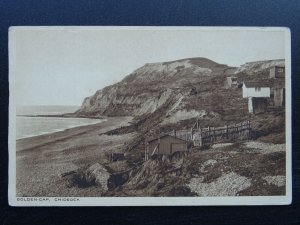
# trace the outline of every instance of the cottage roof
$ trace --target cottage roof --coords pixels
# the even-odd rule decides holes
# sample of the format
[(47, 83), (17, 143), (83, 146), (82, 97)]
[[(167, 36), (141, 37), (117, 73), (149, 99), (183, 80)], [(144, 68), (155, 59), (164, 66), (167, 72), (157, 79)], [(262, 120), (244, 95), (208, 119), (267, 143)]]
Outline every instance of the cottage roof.
[(273, 65), (275, 66), (271, 66), (270, 68), (285, 68), (285, 65)]
[(247, 88), (255, 88), (270, 87), (271, 85), (271, 83), (267, 81), (245, 81), (244, 84)]
[(178, 139), (183, 141), (187, 141), (185, 140), (180, 138), (167, 134), (162, 134), (158, 137), (154, 137), (149, 139), (147, 142), (150, 143), (156, 140), (158, 140), (158, 138), (162, 139), (169, 136), (173, 138)]
[(167, 136), (171, 136), (167, 134), (162, 134), (160, 135), (158, 136), (160, 137), (153, 137), (148, 139), (147, 142), (149, 143), (158, 139), (158, 138), (162, 138)]

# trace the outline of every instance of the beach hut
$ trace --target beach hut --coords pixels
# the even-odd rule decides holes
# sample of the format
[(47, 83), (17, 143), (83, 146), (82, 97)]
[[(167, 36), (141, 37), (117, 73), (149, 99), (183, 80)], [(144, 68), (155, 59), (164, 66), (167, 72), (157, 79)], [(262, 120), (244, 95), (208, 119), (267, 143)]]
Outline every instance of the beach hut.
[(158, 137), (151, 139), (150, 139), (146, 142), (145, 155), (145, 160), (149, 160), (147, 159), (155, 155), (167, 155), (167, 156), (171, 155), (176, 152), (181, 152), (188, 151), (188, 142), (182, 139), (166, 134), (165, 135), (161, 135)]

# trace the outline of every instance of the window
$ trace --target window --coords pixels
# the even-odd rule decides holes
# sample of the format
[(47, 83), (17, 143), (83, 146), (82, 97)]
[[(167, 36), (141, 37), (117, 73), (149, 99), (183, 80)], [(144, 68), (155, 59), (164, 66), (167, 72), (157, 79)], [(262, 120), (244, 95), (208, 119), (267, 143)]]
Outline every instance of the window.
[(284, 69), (283, 68), (279, 68), (278, 71), (280, 73), (284, 72)]
[(259, 87), (255, 87), (255, 91), (257, 92), (261, 91), (261, 88)]

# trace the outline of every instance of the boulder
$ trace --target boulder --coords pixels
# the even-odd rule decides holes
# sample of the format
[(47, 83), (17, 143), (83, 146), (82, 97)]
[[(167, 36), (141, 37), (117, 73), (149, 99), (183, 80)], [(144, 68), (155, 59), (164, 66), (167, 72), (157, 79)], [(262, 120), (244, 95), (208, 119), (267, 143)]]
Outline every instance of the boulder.
[(98, 163), (96, 163), (89, 167), (86, 171), (86, 181), (91, 183), (95, 182), (94, 183), (99, 186), (105, 191), (109, 190), (108, 189), (108, 180), (110, 176), (110, 175), (104, 167)]

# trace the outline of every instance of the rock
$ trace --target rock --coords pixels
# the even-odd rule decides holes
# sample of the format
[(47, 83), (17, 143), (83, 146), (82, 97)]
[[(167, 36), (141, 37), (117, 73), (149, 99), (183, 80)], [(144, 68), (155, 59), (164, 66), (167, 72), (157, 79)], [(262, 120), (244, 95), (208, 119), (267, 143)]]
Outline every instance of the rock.
[(207, 171), (208, 168), (212, 168), (217, 162), (217, 161), (213, 159), (210, 159), (206, 161), (201, 165), (200, 170), (201, 173), (205, 173), (209, 171)]
[(283, 176), (277, 175), (279, 176), (267, 176), (263, 177), (263, 181), (264, 180), (269, 184), (276, 185), (274, 186), (280, 187), (285, 186), (286, 178), (287, 177)]
[(210, 183), (202, 183), (204, 179), (198, 178), (192, 178), (189, 183), (188, 186), (191, 190), (192, 191), (196, 193), (200, 196), (235, 196), (239, 193), (238, 192), (246, 189), (250, 187), (251, 185), (251, 179), (243, 176), (241, 176), (233, 172), (229, 172), (231, 173), (225, 174), (214, 181)]
[(266, 143), (254, 141), (244, 142), (244, 146), (249, 149), (254, 149), (248, 152), (251, 153), (256, 153), (267, 154), (277, 152), (284, 152), (286, 149), (286, 145), (284, 144), (278, 144)]
[(233, 143), (220, 143), (212, 145), (213, 150), (214, 149), (216, 148), (220, 148), (227, 147), (233, 145)]
[(97, 185), (101, 187), (104, 191), (107, 191), (108, 189), (108, 180), (110, 176), (110, 175), (104, 167), (98, 163), (96, 163), (89, 167), (86, 171), (86, 181), (91, 183), (93, 182)]

